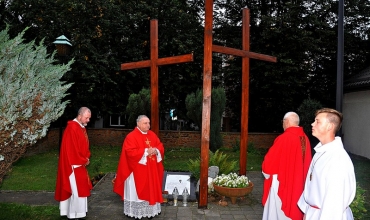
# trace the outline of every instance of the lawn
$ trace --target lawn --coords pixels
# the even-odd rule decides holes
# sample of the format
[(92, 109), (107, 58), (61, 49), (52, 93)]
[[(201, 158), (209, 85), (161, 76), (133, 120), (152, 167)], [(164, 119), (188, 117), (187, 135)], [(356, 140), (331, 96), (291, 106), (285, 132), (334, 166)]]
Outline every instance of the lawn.
[[(58, 158), (58, 150), (53, 150), (48, 152), (40, 154), (22, 158), (13, 165), (13, 169), (4, 179), (3, 183), (0, 187), (0, 190), (39, 190), (54, 191), (55, 187)], [(90, 159), (90, 164), (88, 167), (89, 174), (92, 178), (100, 173), (116, 172), (119, 158), (120, 157), (121, 147), (98, 147), (92, 146), (91, 151), (92, 155)], [(186, 148), (168, 148), (165, 152), (164, 166), (166, 171), (188, 171), (188, 167), (187, 164), (190, 159), (197, 159), (200, 155), (200, 149)], [(263, 158), (263, 153), (259, 153), (259, 151), (254, 151), (248, 154), (247, 166), (247, 170), (261, 170), (261, 165)], [(239, 152), (228, 149), (223, 149), (222, 152), (229, 154), (229, 159), (239, 161)]]
[[(5, 177), (0, 189), (1, 190), (39, 190), (54, 191), (55, 186), (58, 158), (58, 151), (55, 150), (44, 153), (22, 158), (14, 164), (11, 172)], [(92, 161), (88, 167), (90, 176), (93, 177), (101, 173), (115, 172), (117, 167), (121, 149), (121, 147), (97, 147), (93, 146), (91, 149), (92, 155), (90, 159)], [(200, 149), (184, 148), (167, 148), (165, 154), (164, 165), (166, 171), (188, 171), (188, 164), (189, 159), (198, 159), (200, 155)], [(23, 216), (21, 219), (32, 219), (36, 217), (39, 219), (49, 219), (50, 212), (55, 212), (59, 207), (48, 206), (43, 208), (21, 205), (0, 203), (0, 207), (1, 213), (8, 213), (11, 217), (13, 212)], [(370, 160), (359, 156), (351, 155), (352, 160), (355, 167), (356, 179), (360, 186), (366, 190), (365, 195), (366, 209), (370, 211), (370, 201), (366, 198), (370, 198), (370, 176), (367, 174), (370, 169)], [(248, 162), (247, 171), (260, 171), (265, 151), (250, 149), (248, 153), (247, 164)], [(231, 149), (221, 149), (222, 152), (228, 155), (230, 160), (234, 160), (239, 161), (239, 152)], [(369, 213), (364, 219), (370, 218)]]
[(57, 206), (31, 206), (27, 205), (19, 204), (0, 203), (0, 220), (33, 220), (37, 219), (48, 220), (63, 220), (67, 219), (64, 217), (58, 216), (57, 217), (55, 213), (59, 213), (59, 207)]

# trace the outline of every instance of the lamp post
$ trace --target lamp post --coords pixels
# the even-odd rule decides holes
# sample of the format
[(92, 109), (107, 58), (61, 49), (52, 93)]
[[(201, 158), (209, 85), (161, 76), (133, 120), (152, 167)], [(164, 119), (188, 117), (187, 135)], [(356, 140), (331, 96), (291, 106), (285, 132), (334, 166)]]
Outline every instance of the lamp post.
[[(52, 43), (55, 44), (57, 51), (58, 55), (63, 63), (66, 56), (69, 54), (70, 48), (72, 45), (69, 40), (68, 38), (63, 35), (60, 36)], [(62, 122), (63, 116), (61, 116), (59, 126), (59, 151), (61, 147), (62, 135)]]
[[(339, 0), (338, 3), (338, 32), (337, 53), (337, 74), (336, 95), (336, 110), (342, 112), (343, 104), (343, 71), (344, 49), (344, 0)], [(338, 136), (342, 136), (342, 129), (341, 127), (337, 133)]]
[(56, 39), (53, 43), (56, 46), (58, 55), (62, 57), (64, 57), (69, 54), (70, 47), (72, 46), (69, 39), (63, 35), (62, 35), (57, 38)]

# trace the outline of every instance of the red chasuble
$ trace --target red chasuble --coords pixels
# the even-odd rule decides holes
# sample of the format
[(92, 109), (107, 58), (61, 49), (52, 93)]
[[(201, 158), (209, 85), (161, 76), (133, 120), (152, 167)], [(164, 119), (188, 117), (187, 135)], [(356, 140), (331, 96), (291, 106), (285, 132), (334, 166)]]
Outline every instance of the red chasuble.
[(124, 200), (124, 183), (131, 173), (133, 173), (138, 198), (142, 200), (148, 201), (150, 205), (154, 205), (156, 202), (161, 203), (163, 202), (162, 191), (162, 185), (164, 172), (163, 161), (157, 162), (157, 158), (155, 155), (151, 156), (147, 156), (147, 164), (139, 164), (139, 162), (143, 156), (146, 148), (152, 147), (158, 149), (162, 156), (163, 159), (164, 155), (164, 148), (158, 137), (153, 131), (149, 130), (147, 134), (143, 134), (138, 128), (136, 128), (127, 135), (123, 143), (122, 150), (117, 170), (115, 183), (113, 189), (114, 192), (121, 196), (122, 200)]
[(55, 194), (55, 199), (58, 201), (63, 201), (69, 198), (72, 194), (69, 177), (72, 173), (72, 165), (82, 165), (79, 167), (74, 169), (75, 178), (79, 197), (85, 197), (90, 196), (90, 190), (92, 189), (92, 185), (85, 165), (90, 157), (89, 143), (85, 128), (82, 128), (78, 122), (74, 121), (68, 121), (67, 126), (63, 134), (59, 158), (58, 166), (58, 170)]
[(303, 191), (306, 175), (308, 171), (312, 157), (311, 153), (311, 149), (308, 137), (305, 134), (302, 127), (289, 127), (282, 134), (277, 137), (265, 157), (262, 166), (262, 171), (265, 173), (270, 175), (270, 178), (264, 180), (264, 189), (262, 201), (262, 204), (265, 205), (272, 183), (272, 174), (278, 174), (279, 187), (278, 191), (278, 195), (282, 202), (282, 209), (286, 216), (294, 220), (303, 218), (303, 214), (298, 207), (297, 203)]

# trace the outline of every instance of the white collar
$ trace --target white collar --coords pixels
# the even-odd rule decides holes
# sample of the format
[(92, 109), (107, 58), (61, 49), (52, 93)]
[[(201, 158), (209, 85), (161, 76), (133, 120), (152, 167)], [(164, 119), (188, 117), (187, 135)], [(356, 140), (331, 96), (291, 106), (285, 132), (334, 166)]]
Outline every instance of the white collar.
[(337, 146), (339, 145), (343, 147), (343, 144), (341, 140), (341, 137), (337, 136), (334, 140), (326, 144), (322, 145), (321, 142), (316, 145), (314, 149), (316, 153), (317, 152), (322, 152), (332, 150), (336, 150), (334, 149), (336, 148), (331, 145)]
[(139, 127), (135, 127), (143, 134), (147, 134), (149, 132), (143, 132)]
[(85, 127), (75, 118), (73, 121), (77, 122), (83, 129)]

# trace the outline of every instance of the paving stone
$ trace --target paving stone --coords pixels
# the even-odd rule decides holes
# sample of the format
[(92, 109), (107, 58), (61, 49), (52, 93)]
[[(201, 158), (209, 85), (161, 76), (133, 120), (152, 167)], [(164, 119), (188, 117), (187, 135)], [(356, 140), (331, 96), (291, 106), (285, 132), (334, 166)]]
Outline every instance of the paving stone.
[[(236, 204), (231, 204), (230, 198), (224, 198), (228, 203), (227, 207), (218, 205), (218, 201), (208, 203), (206, 209), (198, 209), (198, 202), (188, 202), (188, 206), (184, 207), (181, 202), (175, 208), (170, 201), (167, 205), (161, 206), (162, 210), (161, 214), (153, 219), (163, 220), (162, 219), (170, 220), (174, 219), (179, 220), (209, 220), (232, 219), (237, 219), (258, 220), (262, 219), (263, 208), (261, 202), (263, 187), (263, 177), (260, 171), (251, 171), (246, 174), (254, 184), (254, 188), (251, 194), (241, 199), (239, 197)], [(105, 219), (110, 220), (133, 219), (126, 217), (123, 213), (123, 202), (118, 195), (113, 192), (111, 181), (113, 177), (114, 173), (109, 173), (95, 185), (90, 197), (88, 199), (88, 211), (86, 220)], [(52, 205), (59, 206), (58, 202), (54, 200), (54, 192), (42, 191), (33, 192), (33, 191), (0, 191), (0, 202), (13, 203), (21, 203), (31, 205)], [(56, 217), (59, 216), (59, 213), (55, 213)]]

